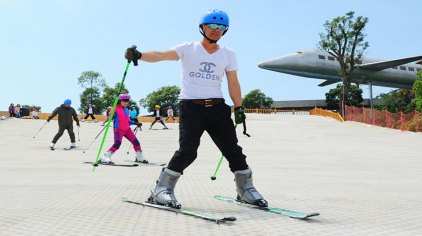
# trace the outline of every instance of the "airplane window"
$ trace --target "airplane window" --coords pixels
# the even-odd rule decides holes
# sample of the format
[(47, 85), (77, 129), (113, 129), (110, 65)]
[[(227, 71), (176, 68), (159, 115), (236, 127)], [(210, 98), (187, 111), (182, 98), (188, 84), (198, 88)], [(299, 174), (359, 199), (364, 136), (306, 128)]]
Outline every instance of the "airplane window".
[(334, 57), (330, 56), (328, 56), (328, 60), (334, 61), (336, 59)]
[(406, 67), (404, 66), (400, 66), (401, 71), (402, 70), (406, 70)]
[(325, 56), (321, 55), (318, 55), (319, 59), (325, 59)]
[(414, 68), (410, 67), (409, 68), (408, 67), (409, 71), (414, 71)]

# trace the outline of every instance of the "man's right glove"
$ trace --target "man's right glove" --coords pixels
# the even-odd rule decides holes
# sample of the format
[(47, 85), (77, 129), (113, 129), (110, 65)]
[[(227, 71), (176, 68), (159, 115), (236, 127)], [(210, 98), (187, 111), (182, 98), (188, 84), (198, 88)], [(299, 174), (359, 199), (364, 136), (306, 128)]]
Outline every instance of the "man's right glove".
[(142, 57), (142, 53), (135, 49), (138, 47), (135, 45), (134, 45), (132, 46), (126, 50), (125, 54), (125, 58), (130, 62), (132, 61), (136, 67), (138, 64), (138, 60)]
[(245, 122), (246, 116), (244, 112), (244, 108), (241, 106), (237, 107), (234, 108), (235, 122), (236, 124), (240, 124)]
[(138, 125), (136, 126), (140, 128), (142, 125), (142, 123), (140, 122), (135, 124)]
[(51, 119), (49, 118), (48, 117), (47, 122), (50, 122)]

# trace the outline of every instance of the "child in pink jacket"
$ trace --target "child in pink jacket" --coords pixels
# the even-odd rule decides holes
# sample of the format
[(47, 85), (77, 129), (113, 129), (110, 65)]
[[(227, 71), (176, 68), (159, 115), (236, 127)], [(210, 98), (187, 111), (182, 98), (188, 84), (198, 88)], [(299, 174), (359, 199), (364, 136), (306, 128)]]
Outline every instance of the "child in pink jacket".
[(123, 137), (129, 140), (132, 144), (136, 153), (136, 158), (135, 162), (148, 163), (148, 161), (143, 157), (140, 143), (133, 132), (129, 126), (136, 123), (130, 120), (129, 115), (129, 111), (127, 107), (129, 103), (130, 99), (130, 95), (126, 94), (120, 94), (117, 106), (116, 106), (113, 125), (114, 129), (114, 143), (104, 155), (100, 160), (101, 163), (106, 164), (114, 164), (111, 159), (111, 156), (120, 148)]

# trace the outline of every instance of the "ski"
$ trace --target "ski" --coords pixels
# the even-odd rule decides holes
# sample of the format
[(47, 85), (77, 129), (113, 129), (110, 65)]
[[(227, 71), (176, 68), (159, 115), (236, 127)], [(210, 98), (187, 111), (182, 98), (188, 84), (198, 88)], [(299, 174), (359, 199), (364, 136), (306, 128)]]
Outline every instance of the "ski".
[(62, 148), (65, 150), (75, 150), (77, 148), (75, 147), (71, 148)]
[(292, 218), (299, 219), (306, 219), (310, 217), (317, 216), (320, 214), (316, 212), (312, 213), (305, 213), (288, 210), (275, 207), (267, 206), (269, 207), (261, 207), (243, 202), (238, 200), (234, 198), (221, 195), (217, 195), (213, 198), (220, 200), (246, 207), (257, 209), (277, 214), (288, 216)]
[[(137, 162), (135, 161), (136, 164), (143, 165), (159, 166), (161, 166), (161, 167), (166, 165), (166, 163), (161, 163), (147, 162), (149, 163)], [(134, 161), (126, 160), (124, 161), (127, 162), (132, 162)]]
[(112, 166), (127, 167), (136, 167), (140, 165), (136, 164), (133, 164), (129, 165), (123, 164), (108, 164), (97, 162), (99, 163), (89, 162), (87, 161), (83, 163), (88, 164), (90, 164), (94, 166), (102, 165), (105, 166)]
[(154, 208), (172, 212), (195, 217), (210, 221), (212, 221), (218, 224), (226, 222), (232, 222), (236, 220), (236, 218), (232, 216), (226, 217), (219, 217), (212, 215), (206, 214), (196, 211), (184, 209), (178, 209), (158, 204), (153, 202), (147, 201), (142, 202), (130, 200), (126, 198), (121, 199), (125, 202), (139, 205), (146, 206)]

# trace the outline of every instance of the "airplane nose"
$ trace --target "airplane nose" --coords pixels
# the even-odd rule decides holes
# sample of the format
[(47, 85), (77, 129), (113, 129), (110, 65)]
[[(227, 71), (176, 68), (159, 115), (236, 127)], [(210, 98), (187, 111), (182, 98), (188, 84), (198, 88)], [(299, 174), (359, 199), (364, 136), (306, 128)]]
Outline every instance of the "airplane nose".
[(273, 70), (285, 69), (286, 66), (288, 66), (290, 60), (288, 58), (284, 57), (280, 57), (278, 58), (272, 59), (262, 62), (258, 64), (258, 67), (262, 69)]

